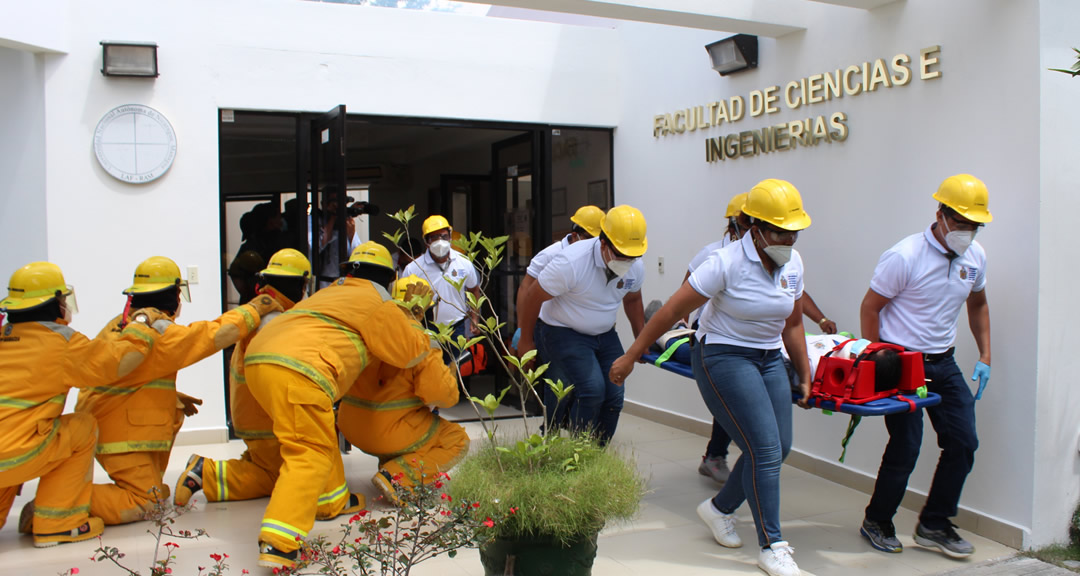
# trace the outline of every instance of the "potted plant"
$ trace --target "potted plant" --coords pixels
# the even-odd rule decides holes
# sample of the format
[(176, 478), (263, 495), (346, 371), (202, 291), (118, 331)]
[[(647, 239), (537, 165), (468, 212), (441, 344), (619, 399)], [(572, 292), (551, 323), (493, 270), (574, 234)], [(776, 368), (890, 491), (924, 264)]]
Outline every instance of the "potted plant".
[[(486, 575), (537, 574), (589, 575), (597, 549), (597, 534), (608, 523), (630, 520), (637, 513), (646, 485), (634, 462), (614, 449), (600, 445), (592, 436), (541, 428), (531, 423), (525, 406), (530, 398), (537, 400), (546, 422), (546, 410), (536, 386), (548, 386), (561, 403), (572, 392), (574, 384), (543, 378), (547, 364), (530, 368), (537, 351), (531, 351), (520, 358), (512, 354), (500, 332), (504, 327), (489, 299), (466, 292), (469, 309), (485, 319), (474, 327), (480, 334), (470, 339), (460, 336), (452, 339), (450, 326), (438, 325), (430, 333), (454, 358), (483, 340), (492, 352), (487, 356), (496, 360), (511, 382), (498, 396), (469, 397), (484, 427), (486, 440), (458, 465), (448, 486), (448, 494), (455, 500), (475, 503), (480, 517), (502, 518), (492, 529), (492, 538), (479, 544)], [(490, 238), (474, 232), (455, 241), (455, 245), (476, 266), (482, 288), (501, 261), (507, 237)], [(511, 389), (515, 389), (522, 416), (522, 428), (511, 435), (498, 433), (494, 413)], [(404, 229), (387, 237), (397, 245), (414, 213), (410, 209), (394, 215)]]

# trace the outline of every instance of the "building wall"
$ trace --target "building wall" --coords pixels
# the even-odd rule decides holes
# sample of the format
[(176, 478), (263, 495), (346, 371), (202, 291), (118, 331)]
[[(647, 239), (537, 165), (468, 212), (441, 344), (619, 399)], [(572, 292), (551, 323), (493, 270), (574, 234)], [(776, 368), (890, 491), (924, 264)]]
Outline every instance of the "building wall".
[[(184, 306), (181, 321), (208, 319), (220, 314), (217, 118), (219, 108), (318, 111), (344, 103), (354, 113), (578, 124), (614, 124), (613, 102), (618, 91), (613, 71), (615, 31), (454, 15), (281, 0), (231, 2), (196, 1), (177, 6), (131, 10), (131, 2), (111, 0), (97, 3), (71, 3), (70, 19), (82, 23), (70, 31), (67, 56), (46, 56), (45, 145), (53, 170), (48, 184), (49, 254), (80, 286), (81, 313), (73, 325), (82, 331), (94, 333), (124, 305), (121, 290), (130, 283), (132, 271), (140, 261), (154, 254), (168, 255), (183, 268), (193, 264), (201, 269), (201, 284), (192, 287), (193, 302)], [(110, 108), (127, 103), (144, 103), (162, 112), (176, 129), (179, 153), (169, 173), (153, 183), (135, 187), (112, 179), (96, 164), (90, 142), (97, 122)], [(157, 41), (161, 76), (155, 80), (104, 78), (100, 73), (100, 39)], [(185, 430), (223, 430), (224, 422), (221, 360), (217, 356), (184, 371), (178, 389), (207, 399), (199, 415), (188, 420)], [(89, 258), (88, 238), (107, 259)]]
[[(46, 237), (47, 223), (45, 197), (46, 183), (45, 126), (43, 58), (32, 53), (0, 47), (0, 149), (0, 246), (11, 247), (17, 246), (19, 250), (7, 249), (0, 251), (0, 273), (5, 287), (11, 272), (27, 263), (48, 258)], [(68, 276), (67, 280), (70, 284), (76, 280)]]
[[(1073, 243), (1074, 216), (1080, 213), (1080, 200), (1076, 193), (1080, 177), (1080, 167), (1076, 162), (1075, 130), (1080, 124), (1080, 80), (1047, 68), (1070, 68), (1077, 58), (1071, 47), (1078, 46), (1074, 26), (1069, 25), (1080, 18), (1080, 6), (1073, 2), (1043, 0), (1039, 8), (1040, 54), (1035, 82), (1040, 86), (1039, 108), (1041, 133), (1038, 142), (1040, 157), (1039, 174), (1026, 184), (1024, 210), (1040, 216), (1038, 229), (1023, 228), (1013, 234), (1034, 236), (1037, 241), (1036, 252), (1041, 263), (1038, 276), (1038, 318), (1037, 376), (1022, 389), (1031, 394), (1031, 384), (1037, 384), (1035, 413), (1031, 417), (1035, 424), (1035, 440), (1033, 470), (1035, 484), (1032, 540), (1037, 544), (1065, 540), (1070, 517), (1080, 495), (1077, 477), (1080, 473), (1077, 408), (1080, 403), (1080, 393), (1073, 382), (1080, 365), (1075, 351), (1080, 343), (1071, 321), (1075, 316), (1075, 297), (1070, 285), (1074, 275), (1067, 266), (1068, 250)], [(1025, 421), (1015, 417), (1007, 420), (1009, 428), (1022, 427)]]
[[(639, 206), (648, 218), (650, 237), (644, 298), (667, 298), (676, 290), (695, 251), (722, 235), (728, 199), (764, 178), (786, 179), (798, 186), (813, 223), (796, 245), (806, 264), (806, 287), (826, 314), (844, 330), (859, 332), (858, 310), (880, 253), (905, 236), (920, 232), (933, 221), (936, 204), (930, 197), (945, 176), (969, 171), (986, 181), (995, 220), (978, 238), (989, 254), (988, 274), (994, 345), (993, 380), (977, 408), (981, 444), (974, 471), (965, 487), (962, 505), (1009, 524), (1030, 530), (1035, 489), (1033, 475), (1015, 472), (1032, 469), (1035, 443), (1037, 323), (1040, 316), (1034, 279), (1040, 277), (1039, 239), (1037, 231), (1040, 169), (1039, 150), (1039, 5), (1027, 2), (965, 0), (946, 3), (910, 0), (864, 12), (805, 2), (806, 30), (773, 40), (761, 38), (759, 68), (722, 78), (710, 69), (704, 46), (724, 35), (627, 23), (621, 26), (620, 71), (623, 97), (615, 144), (617, 202)], [(723, 99), (818, 74), (902, 53), (912, 57), (911, 83), (788, 110), (780, 91), (779, 112), (693, 132), (653, 138), (653, 115)], [(706, 164), (705, 138), (836, 112), (847, 113), (848, 140)], [(702, 420), (709, 419), (693, 382), (650, 367), (639, 367), (626, 385), (629, 401)], [(826, 462), (836, 462), (848, 418), (795, 410), (795, 450)], [(845, 468), (874, 478), (887, 438), (881, 419), (864, 419), (847, 451)], [(927, 422), (922, 457), (909, 485), (917, 492), (927, 491), (938, 454), (932, 427)], [(956, 342), (959, 367), (969, 376), (978, 355), (963, 312)], [(941, 79), (920, 80), (917, 65), (920, 49), (939, 44)], [(1076, 404), (1057, 405), (1058, 393), (1045, 398), (1057, 410), (1075, 410)], [(1051, 486), (1060, 487), (1074, 475), (1057, 474)], [(660, 257), (665, 258), (665, 274), (657, 273)], [(631, 333), (622, 321), (624, 342)]]
[(34, 52), (64, 53), (67, 49), (69, 28), (68, 11), (71, 0), (35, 0), (31, 2), (20, 0), (0, 0), (0, 46)]

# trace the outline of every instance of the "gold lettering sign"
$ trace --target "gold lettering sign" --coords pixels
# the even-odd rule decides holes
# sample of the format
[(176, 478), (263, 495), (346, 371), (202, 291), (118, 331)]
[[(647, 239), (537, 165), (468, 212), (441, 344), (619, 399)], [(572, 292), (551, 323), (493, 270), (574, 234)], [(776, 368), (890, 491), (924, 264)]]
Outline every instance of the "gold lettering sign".
[[(881, 58), (837, 68), (830, 72), (817, 73), (784, 83), (749, 92), (746, 99), (739, 95), (653, 116), (653, 137), (658, 138), (713, 128), (735, 123), (747, 116), (757, 118), (779, 113), (783, 105), (788, 111), (814, 107), (837, 100), (909, 85), (913, 76), (912, 59), (908, 54), (900, 53), (889, 59)], [(792, 149), (845, 141), (849, 133), (847, 113), (837, 111), (769, 125), (762, 128), (743, 130), (705, 139), (706, 162), (713, 162)], [(918, 60), (918, 76), (923, 81), (941, 78), (939, 45), (920, 49)]]

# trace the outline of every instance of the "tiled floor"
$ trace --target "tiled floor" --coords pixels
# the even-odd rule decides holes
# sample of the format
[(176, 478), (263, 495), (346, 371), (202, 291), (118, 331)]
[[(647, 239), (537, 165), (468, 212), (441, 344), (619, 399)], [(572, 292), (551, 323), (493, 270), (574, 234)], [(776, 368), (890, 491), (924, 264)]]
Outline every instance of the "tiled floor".
[[(716, 492), (715, 485), (696, 471), (705, 438), (624, 414), (615, 438), (618, 446), (635, 457), (651, 484), (639, 517), (633, 524), (608, 528), (602, 533), (593, 573), (597, 576), (646, 575), (763, 574), (757, 569), (752, 520), (745, 505), (739, 512), (739, 533), (748, 546), (735, 550), (719, 547), (696, 515), (695, 506)], [(933, 574), (1012, 554), (1016, 551), (968, 533), (978, 552), (963, 563), (914, 545), (909, 535), (917, 515), (905, 509), (896, 517), (905, 553), (893, 556), (872, 550), (857, 533), (867, 496), (785, 465), (782, 476), (783, 496), (782, 520), (784, 534), (796, 550), (795, 557), (805, 574), (837, 576), (872, 574), (876, 576)], [(266, 500), (207, 505), (200, 498), (198, 508), (179, 519), (177, 529), (205, 528), (211, 536), (197, 541), (180, 541), (174, 575), (196, 575), (198, 566), (208, 566), (211, 553), (229, 553), (233, 575), (247, 568), (253, 575), (269, 572), (256, 566), (256, 536)], [(32, 496), (36, 483), (29, 483), (17, 501), (5, 527), (0, 532), (0, 574), (54, 575), (76, 566), (81, 576), (126, 574), (115, 567), (97, 565), (89, 560), (97, 541), (69, 544), (45, 550), (34, 549), (28, 537), (16, 534), (17, 517), (23, 503)], [(146, 533), (148, 523), (106, 528), (103, 543), (125, 551), (127, 565), (148, 575), (154, 552), (153, 538)], [(483, 574), (476, 551), (465, 551), (454, 560), (440, 558), (420, 566), (413, 574), (448, 576)], [(244, 451), (242, 442), (176, 448), (166, 480), (174, 482), (191, 452), (213, 457), (234, 457)], [(377, 466), (374, 458), (355, 452), (345, 458), (351, 488), (375, 496), (368, 480)], [(336, 522), (317, 523), (315, 532), (334, 532)], [(467, 425), (475, 439), (481, 434), (478, 424)], [(513, 421), (502, 421), (499, 426), (506, 431)], [(98, 468), (96, 481), (108, 480)]]

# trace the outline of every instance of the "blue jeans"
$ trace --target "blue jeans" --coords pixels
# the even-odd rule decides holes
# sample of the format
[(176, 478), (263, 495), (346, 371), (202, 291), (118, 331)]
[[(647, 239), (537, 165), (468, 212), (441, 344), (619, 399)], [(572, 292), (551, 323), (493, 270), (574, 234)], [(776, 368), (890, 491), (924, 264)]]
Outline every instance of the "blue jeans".
[[(924, 362), (925, 375), (929, 379), (928, 390), (942, 396), (942, 403), (925, 409), (938, 436), (941, 453), (925, 505), (920, 514), (919, 522), (929, 529), (941, 529), (948, 526), (949, 519), (957, 514), (957, 507), (966, 478), (974, 464), (974, 454), (978, 447), (973, 395), (962, 373), (951, 356), (935, 362)], [(922, 410), (911, 413), (904, 413), (885, 416), (885, 422), (890, 438), (883, 455), (873, 494), (865, 513), (867, 518), (879, 522), (890, 522), (904, 497), (909, 477), (916, 464), (922, 443), (923, 429)]]
[(765, 547), (782, 540), (780, 529), (780, 466), (790, 450), (792, 437), (792, 411), (790, 381), (779, 350), (764, 350), (724, 344), (698, 344), (694, 349), (692, 366), (701, 395), (712, 414), (742, 451), (727, 482), (713, 499), (713, 503), (722, 513), (732, 513), (747, 500), (756, 525), (759, 546)]
[(556, 406), (555, 396), (544, 383), (544, 400), (550, 427), (559, 427), (568, 417), (571, 430), (593, 432), (602, 444), (606, 444), (614, 434), (624, 401), (624, 388), (609, 381), (609, 371), (614, 361), (623, 354), (624, 350), (614, 328), (597, 336), (586, 335), (569, 328), (553, 326), (538, 320), (534, 334), (538, 354), (550, 365), (543, 377), (562, 381), (565, 386), (574, 385), (574, 391)]

